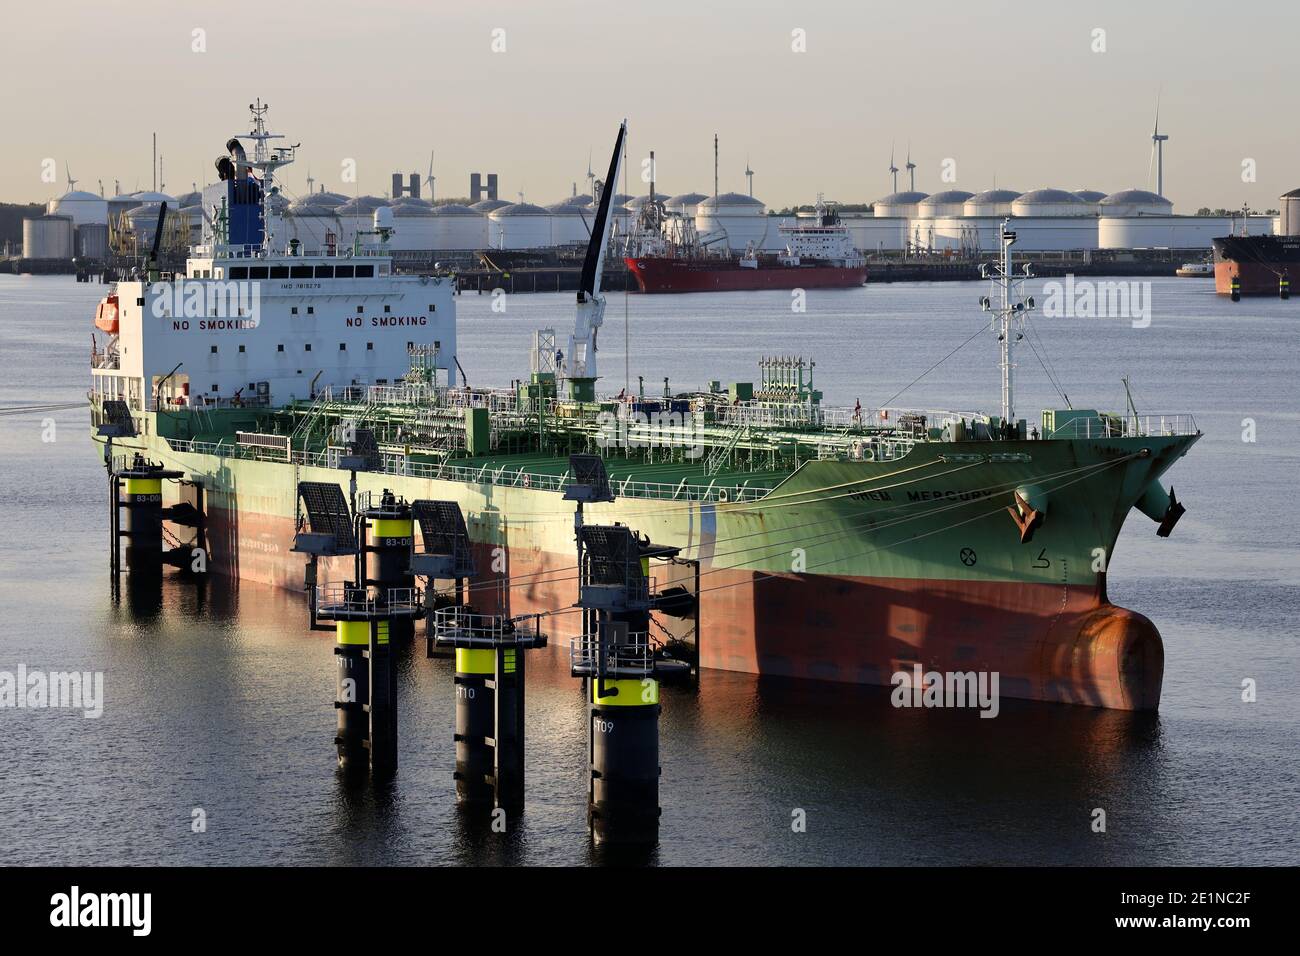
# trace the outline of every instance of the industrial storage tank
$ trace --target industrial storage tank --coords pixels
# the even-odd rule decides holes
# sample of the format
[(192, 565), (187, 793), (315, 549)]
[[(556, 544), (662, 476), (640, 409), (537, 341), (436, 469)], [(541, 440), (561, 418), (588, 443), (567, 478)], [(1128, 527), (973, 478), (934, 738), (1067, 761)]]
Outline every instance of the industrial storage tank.
[(963, 215), (965, 203), (975, 195), (967, 191), (954, 189), (939, 192), (926, 197), (917, 203), (917, 217), (933, 219)]
[(697, 192), (689, 192), (670, 197), (665, 202), (665, 211), (671, 215), (677, 215), (693, 219), (696, 214), (698, 204), (708, 198), (705, 194), (701, 194)]
[(334, 212), (338, 219), (341, 227), (340, 240), (346, 246), (350, 246), (359, 234), (372, 231), (374, 214), (377, 209), (385, 205), (385, 201), (379, 197), (366, 195), (357, 197), (335, 207)]
[(898, 218), (911, 219), (918, 215), (917, 208), (919, 203), (929, 197), (926, 193), (918, 191), (900, 191), (888, 195), (877, 200), (873, 204), (874, 215), (879, 218)]
[(499, 199), (484, 199), (470, 205), (469, 208), (485, 216), (498, 209), (512, 204), (508, 201)]
[(1106, 194), (1101, 191), (1083, 188), (1072, 191), (1074, 195), (1091, 207), (1089, 211), (1095, 213), (1098, 211), (1096, 207), (1105, 198)]
[(695, 223), (696, 230), (702, 238), (714, 234), (723, 233), (726, 237), (725, 243), (734, 252), (742, 252), (752, 243), (760, 249), (770, 240), (775, 241), (779, 238), (778, 226), (765, 213), (764, 203), (748, 195), (731, 192), (708, 198), (699, 203), (696, 210)]
[(1088, 211), (1086, 203), (1071, 192), (1054, 188), (1040, 188), (1024, 193), (1012, 202), (1012, 214), (1018, 217), (1053, 217), (1086, 215)]
[(841, 219), (848, 228), (854, 248), (865, 254), (871, 254), (903, 250), (906, 244), (909, 220), (900, 218), (884, 218), (860, 214), (844, 214)]
[(408, 202), (379, 208), (390, 210), (394, 232), (389, 247), (396, 251), (430, 251), (436, 249), (437, 230), (437, 220), (430, 205), (417, 202)]
[(994, 188), (974, 194), (963, 205), (963, 215), (976, 217), (997, 216), (1005, 217), (1012, 214), (1012, 204), (1023, 194), (1019, 191), (1002, 188)]
[(1171, 216), (1173, 207), (1170, 201), (1155, 193), (1138, 189), (1127, 189), (1106, 196), (1100, 203), (1101, 215), (1109, 217), (1126, 217), (1150, 215), (1163, 216)]
[(516, 203), (501, 207), (488, 214), (488, 247), (495, 249), (529, 249), (549, 246), (551, 242), (551, 214), (545, 208), (528, 203)]
[(298, 241), (301, 252), (323, 252), (331, 240), (336, 246), (341, 241), (342, 225), (335, 211), (340, 204), (331, 196), (323, 193), (310, 195), (291, 202), (287, 208), (285, 222), (287, 239)]
[(454, 202), (437, 206), (432, 210), (433, 222), (434, 249), (440, 251), (463, 250), (479, 250), (487, 247), (488, 219), (468, 206)]
[(1240, 217), (1134, 215), (1125, 217), (1103, 216), (1099, 221), (1099, 244), (1102, 249), (1168, 249), (1210, 251), (1213, 239), (1235, 233), (1240, 234), (1243, 226), (1250, 235), (1268, 234), (1273, 231), (1272, 217), (1252, 216), (1243, 221)]
[(1281, 195), (1277, 228), (1277, 234), (1288, 236), (1300, 235), (1300, 187)]
[(581, 206), (576, 205), (571, 201), (567, 200), (552, 204), (545, 208), (551, 213), (551, 245), (557, 246), (575, 244), (584, 244), (588, 241), (591, 218)]
[(23, 258), (29, 260), (72, 260), (74, 252), (74, 224), (71, 216), (45, 215), (38, 218), (23, 220)]
[(47, 214), (66, 216), (72, 219), (75, 227), (87, 223), (97, 223), (106, 224), (108, 220), (108, 201), (102, 197), (90, 192), (79, 190), (73, 190), (56, 199), (50, 201), (47, 205)]
[(77, 226), (75, 232), (75, 243), (76, 257), (80, 259), (107, 260), (108, 255), (108, 225), (104, 223), (95, 223), (91, 222)]

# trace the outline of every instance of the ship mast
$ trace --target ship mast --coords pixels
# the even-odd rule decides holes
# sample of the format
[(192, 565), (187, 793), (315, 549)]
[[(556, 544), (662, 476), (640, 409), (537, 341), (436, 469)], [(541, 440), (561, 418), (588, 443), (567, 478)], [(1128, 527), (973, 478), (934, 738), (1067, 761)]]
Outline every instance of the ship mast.
[(981, 265), (982, 276), (990, 279), (996, 293), (996, 308), (991, 298), (986, 296), (981, 299), (982, 310), (992, 312), (991, 327), (997, 330), (1000, 346), (1001, 402), (1001, 416), (1004, 427), (1014, 421), (1014, 344), (1022, 338), (1027, 314), (1035, 308), (1033, 297), (1024, 298), (1022, 286), (1025, 279), (1033, 277), (1027, 263), (1019, 276), (1013, 275), (1011, 261), (1011, 247), (1016, 241), (1016, 233), (1010, 228), (1011, 219), (1003, 220), (1000, 232), (1001, 254), (998, 263)]
[[(253, 118), (252, 130), (241, 135), (253, 141), (253, 158), (249, 160), (243, 157), (235, 158), (236, 166), (244, 171), (255, 169), (261, 174), (263, 233), (263, 249), (268, 254), (274, 252), (269, 213), (269, 199), (273, 192), (275, 171), (282, 166), (293, 163), (297, 145), (269, 147), (269, 140), (284, 138), (282, 134), (267, 133), (264, 117), (269, 108), (269, 104), (262, 104), (260, 98), (248, 106)], [(232, 143), (238, 145), (236, 140), (232, 139)]]

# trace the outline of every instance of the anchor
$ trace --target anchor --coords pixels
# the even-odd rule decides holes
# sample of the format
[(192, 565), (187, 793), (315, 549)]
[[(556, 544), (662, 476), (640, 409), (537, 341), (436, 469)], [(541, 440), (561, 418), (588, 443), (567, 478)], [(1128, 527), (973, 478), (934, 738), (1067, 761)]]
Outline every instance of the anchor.
[(1020, 540), (1022, 544), (1031, 541), (1034, 531), (1043, 523), (1043, 512), (1033, 508), (1022, 494), (1018, 490), (1014, 492), (1015, 505), (1006, 507), (1020, 532)]

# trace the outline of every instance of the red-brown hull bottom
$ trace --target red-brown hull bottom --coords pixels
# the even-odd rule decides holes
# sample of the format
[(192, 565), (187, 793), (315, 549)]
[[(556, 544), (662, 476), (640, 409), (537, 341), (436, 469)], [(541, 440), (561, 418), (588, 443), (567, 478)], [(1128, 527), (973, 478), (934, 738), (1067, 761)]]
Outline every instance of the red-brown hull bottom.
[[(1001, 696), (1130, 710), (1155, 710), (1158, 704), (1163, 676), (1163, 645), (1154, 624), (1141, 615), (1113, 605), (1093, 588), (1014, 583), (784, 575), (770, 577), (755, 571), (704, 568), (702, 578), (700, 659), (704, 667), (751, 673), (889, 686), (894, 674), (919, 664), (923, 671), (998, 672)], [(289, 551), (294, 529), (290, 519), (212, 508), (209, 514), (209, 543), (214, 571), (294, 590), (302, 590), (305, 558)], [(572, 556), (508, 546), (505, 575), (516, 583), (500, 609), (495, 574), (478, 580), (470, 599), (482, 610), (523, 614), (570, 607), (576, 598)], [(576, 612), (548, 617), (552, 646), (564, 648), (579, 624)], [(351, 576), (351, 566), (344, 558), (321, 562), (321, 582)], [(492, 567), (488, 546), (478, 546), (478, 567)]]
[(742, 268), (732, 262), (713, 265), (691, 260), (629, 258), (625, 260), (642, 293), (677, 293), (711, 291), (743, 291), (773, 289), (850, 288), (863, 285), (867, 276), (867, 267), (806, 266), (795, 267), (764, 263), (757, 268)]
[(1269, 264), (1229, 261), (1215, 262), (1215, 288), (1217, 293), (1227, 295), (1231, 294), (1233, 277), (1240, 278), (1240, 294), (1251, 296), (1278, 296), (1280, 275), (1282, 268), (1279, 264)]

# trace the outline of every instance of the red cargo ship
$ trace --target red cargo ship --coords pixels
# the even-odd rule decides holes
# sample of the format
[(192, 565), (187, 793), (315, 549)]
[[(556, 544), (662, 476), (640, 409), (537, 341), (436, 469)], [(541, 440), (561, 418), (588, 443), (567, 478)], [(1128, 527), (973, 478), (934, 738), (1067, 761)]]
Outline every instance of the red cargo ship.
[(696, 240), (691, 229), (684, 230), (689, 239), (684, 242), (668, 239), (662, 225), (655, 233), (634, 236), (625, 260), (642, 293), (656, 293), (810, 288), (845, 288), (863, 285), (868, 274), (865, 259), (854, 249), (848, 229), (819, 198), (814, 218), (778, 227), (786, 248), (780, 253), (762, 253), (751, 245), (740, 257), (707, 253), (708, 239)]

